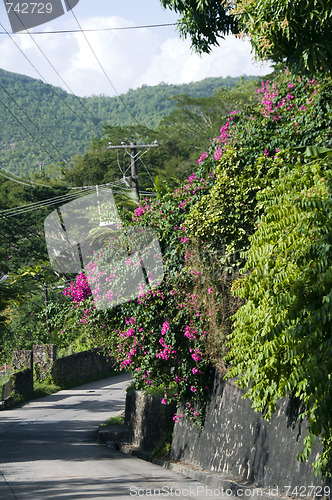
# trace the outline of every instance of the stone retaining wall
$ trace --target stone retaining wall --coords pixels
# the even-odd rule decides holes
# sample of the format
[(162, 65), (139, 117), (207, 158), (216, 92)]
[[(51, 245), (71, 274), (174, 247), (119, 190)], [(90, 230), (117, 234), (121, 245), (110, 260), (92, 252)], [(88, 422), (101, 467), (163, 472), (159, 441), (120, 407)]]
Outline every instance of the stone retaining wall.
[(248, 399), (243, 400), (244, 391), (236, 387), (232, 381), (225, 382), (218, 374), (215, 378), (213, 393), (207, 409), (204, 426), (201, 430), (187, 419), (177, 422), (174, 427), (171, 454), (172, 459), (188, 462), (213, 471), (227, 474), (260, 487), (267, 488), (278, 486), (279, 493), (284, 494), (294, 491), (301, 486), (307, 487), (302, 491), (309, 492), (308, 486), (325, 484), (320, 477), (315, 477), (311, 463), (315, 460), (320, 449), (320, 443), (314, 446), (309, 460), (304, 463), (299, 462), (296, 457), (303, 450), (303, 440), (306, 434), (307, 422), (298, 418), (300, 410), (295, 401), (290, 398), (280, 401), (275, 412), (269, 422), (263, 419), (261, 413), (254, 412)]
[(33, 373), (31, 369), (25, 369), (18, 372), (13, 373), (10, 378), (2, 387), (0, 396), (2, 401), (6, 401), (10, 398), (12, 393), (16, 393), (17, 395), (26, 396), (32, 393), (33, 389)]
[(12, 352), (12, 363), (14, 370), (18, 371), (28, 369), (32, 371), (33, 369), (33, 351), (31, 350), (17, 350)]
[(113, 359), (101, 349), (96, 348), (92, 350), (78, 353), (62, 358), (56, 359), (53, 363), (51, 373), (54, 382), (60, 385), (66, 385), (74, 383), (83, 379), (106, 375), (111, 371), (114, 364)]
[[(255, 487), (278, 490), (278, 494), (302, 498), (316, 497), (321, 500), (324, 496), (320, 487), (326, 485), (332, 490), (332, 483), (315, 476), (311, 463), (315, 460), (320, 449), (320, 442), (314, 446), (309, 460), (304, 463), (297, 461), (297, 455), (302, 451), (307, 422), (297, 418), (301, 411), (296, 402), (290, 398), (281, 401), (269, 422), (265, 421), (260, 413), (254, 412), (248, 399), (242, 400), (244, 391), (236, 387), (232, 381), (225, 382), (220, 376), (216, 374), (213, 388), (203, 428), (199, 428), (186, 418), (174, 424), (170, 459), (186, 463), (206, 470), (225, 475), (240, 483), (244, 483)], [(126, 422), (130, 427), (130, 443), (141, 450), (150, 452), (165, 434), (168, 422), (172, 421), (173, 412), (160, 403), (161, 399), (145, 394), (139, 390), (127, 395), (126, 406)], [(310, 489), (309, 485), (317, 488)]]

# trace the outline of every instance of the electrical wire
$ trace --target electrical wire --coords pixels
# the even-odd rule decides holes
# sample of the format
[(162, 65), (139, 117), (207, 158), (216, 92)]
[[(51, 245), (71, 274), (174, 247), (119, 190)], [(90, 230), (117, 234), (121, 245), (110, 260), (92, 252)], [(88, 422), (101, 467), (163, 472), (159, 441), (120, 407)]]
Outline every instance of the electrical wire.
[[(81, 197), (91, 194), (95, 192), (96, 186), (91, 186), (90, 188), (83, 191), (78, 192), (74, 193), (67, 193), (67, 194), (28, 204), (0, 211), (0, 216), (11, 217), (33, 211), (40, 210), (40, 209), (62, 204), (66, 202), (72, 201)], [(120, 185), (121, 181), (116, 182), (102, 185), (97, 187), (102, 191), (106, 192), (110, 190), (115, 193), (119, 193), (124, 192), (129, 190)], [(118, 189), (116, 190), (111, 190), (111, 185)]]
[[(112, 31), (131, 30), (136, 29), (157, 28), (175, 26), (178, 24), (174, 23), (164, 23), (162, 24), (143, 25), (135, 26), (116, 27), (112, 28), (95, 28), (80, 30), (64, 30), (44, 31), (40, 31), (32, 32), (33, 35), (56, 34), (62, 34), (79, 33), (83, 31), (86, 32), (93, 32)], [(23, 32), (11, 33), (9, 34), (18, 35), (25, 35), (28, 33)], [(0, 35), (5, 35), (5, 32), (0, 32)]]
[(30, 187), (43, 187), (50, 188), (51, 186), (44, 184), (34, 183), (31, 181), (27, 179), (21, 177), (13, 173), (6, 169), (2, 166), (0, 166), (0, 169), (4, 171), (12, 176), (16, 177), (16, 178), (21, 180), (19, 182), (18, 180), (11, 178), (13, 177), (8, 177), (0, 171), (0, 175), (7, 178), (8, 179), (18, 183), (26, 185)]
[[(137, 159), (141, 159), (141, 157), (149, 151), (149, 148), (148, 148), (144, 150), (144, 152), (139, 151), (135, 154), (137, 155), (132, 155), (130, 151), (129, 153), (126, 148), (125, 151), (130, 157), (130, 158), (135, 160)], [(131, 169), (131, 165), (126, 169), (125, 174)], [(128, 150), (130, 147), (131, 146), (128, 146)]]
[(97, 62), (103, 73), (110, 84), (112, 88), (126, 109), (138, 126), (140, 126), (140, 124), (132, 113), (130, 109), (125, 102), (117, 90), (109, 77), (101, 63), (98, 57), (81, 26), (73, 10), (71, 8), (71, 12), (79, 27), (81, 32), (83, 35), (87, 43)]
[(0, 21), (0, 26), (4, 29), (7, 34), (19, 50), (28, 62), (33, 68), (35, 70), (42, 80), (49, 88), (60, 100), (79, 120), (83, 123), (95, 134), (95, 130), (91, 127), (89, 123), (84, 120), (77, 114), (75, 110), (68, 105), (62, 98), (60, 94), (57, 92), (53, 86), (49, 84), (36, 67), (30, 60), (23, 51), (10, 34), (4, 27), (2, 23)]
[[(53, 186), (43, 184), (35, 183), (27, 179), (25, 179), (9, 171), (0, 165), (0, 175), (7, 179), (17, 183), (25, 185), (29, 187), (43, 187), (50, 188)], [(89, 185), (91, 186), (70, 187), (66, 187), (67, 189), (72, 190), (79, 190), (83, 192), (83, 193), (90, 189), (95, 189), (95, 185)], [(103, 184), (99, 187), (121, 187), (119, 184), (123, 183), (123, 178), (121, 180)], [(4, 174), (1, 170), (5, 171), (12, 176), (16, 177), (18, 179), (14, 179)]]
[(154, 186), (154, 182), (147, 167), (141, 158), (141, 156), (139, 159), (143, 165), (151, 181), (153, 186)]
[[(32, 187), (31, 184), (27, 184), (27, 183), (17, 180), (7, 176), (1, 172), (0, 171), (0, 176), (1, 176), (7, 179), (17, 183), (31, 187)], [(0, 169), (2, 168), (1, 166)]]
[(117, 150), (117, 163), (120, 171), (124, 178), (125, 174), (126, 173), (122, 170), (119, 160), (119, 150)]
[(20, 106), (13, 96), (5, 89), (1, 83), (0, 82), (0, 86), (2, 89), (9, 97), (15, 104), (26, 117), (37, 129), (49, 143), (57, 152), (61, 157), (62, 153), (60, 151), (45, 134), (27, 114), (24, 109)]
[(38, 202), (35, 202), (30, 204), (17, 207), (16, 208), (3, 210), (1, 213), (6, 216), (10, 217), (43, 208), (56, 205), (75, 199), (82, 197), (82, 193), (76, 193), (71, 195), (64, 195), (64, 196)]
[[(29, 30), (23, 25), (26, 31), (26, 35), (27, 33), (38, 49), (60, 79), (80, 105), (81, 106), (89, 113), (93, 120), (95, 127), (98, 120), (85, 105), (78, 96), (75, 95), (73, 90), (71, 88), (66, 82), (58, 71), (45, 53), (33, 37)], [(15, 11), (16, 18), (17, 17), (22, 24), (22, 20), (19, 17)], [(99, 129), (98, 132), (100, 132)]]

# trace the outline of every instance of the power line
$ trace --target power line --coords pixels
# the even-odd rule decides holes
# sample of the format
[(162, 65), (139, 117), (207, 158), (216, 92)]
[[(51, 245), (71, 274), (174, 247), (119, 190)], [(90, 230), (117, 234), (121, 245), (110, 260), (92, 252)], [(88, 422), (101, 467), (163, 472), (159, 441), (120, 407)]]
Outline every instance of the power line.
[[(80, 106), (82, 106), (91, 116), (94, 122), (98, 122), (98, 120), (85, 105), (79, 98), (80, 97), (76, 96), (71, 88), (66, 82), (58, 71), (45, 53), (33, 37), (29, 30), (25, 28), (27, 33), (30, 37), (41, 53), (58, 76), (69, 91), (78, 102)], [(16, 17), (18, 17), (16, 13), (15, 11)], [(22, 23), (22, 21), (20, 18), (20, 22)]]
[[(0, 175), (14, 182), (25, 185), (29, 187), (42, 187), (51, 188), (52, 186), (44, 184), (35, 183), (27, 179), (21, 177), (11, 172), (0, 165)], [(119, 188), (121, 183), (123, 183), (123, 179), (119, 179), (121, 180), (100, 185), (101, 188), (113, 187), (114, 186)], [(90, 186), (67, 187), (67, 189), (72, 190), (80, 190), (83, 192), (90, 189), (94, 189), (96, 185), (88, 185)], [(16, 180), (11, 177), (9, 177), (1, 172), (2, 170), (11, 175), (17, 178)]]
[[(24, 185), (31, 187), (32, 187), (31, 184), (28, 184), (24, 182), (17, 180), (16, 180), (12, 178), (7, 176), (1, 172), (0, 171), (0, 175), (5, 178), (14, 182)], [(0, 167), (1, 170), (3, 168), (1, 167)]]
[[(28, 179), (23, 178), (13, 173), (6, 169), (2, 166), (0, 166), (0, 169), (22, 181), (22, 182), (16, 181), (18, 180), (6, 176), (0, 172), (0, 175), (2, 175), (10, 180), (11, 180), (14, 182), (18, 182), (22, 184), (24, 184), (30, 187), (44, 187), (49, 188), (52, 186), (44, 184), (36, 183), (33, 182)], [(30, 183), (31, 184), (25, 184), (27, 183), (23, 181), (26, 181)]]
[[(156, 140), (154, 143), (149, 145), (141, 144), (138, 145), (134, 142), (132, 142), (128, 145), (123, 142), (119, 145), (114, 146), (110, 142), (107, 149), (111, 150), (116, 149), (116, 150), (120, 149), (124, 149), (126, 153), (130, 156), (131, 160), (130, 166), (127, 170), (131, 169), (131, 175), (132, 189), (136, 192), (138, 199), (139, 197), (138, 170), (137, 167), (137, 159), (144, 155), (150, 148), (155, 148), (159, 146)], [(144, 153), (137, 152), (138, 149), (145, 149)], [(124, 172), (124, 179), (126, 173), (127, 171)], [(130, 152), (128, 151), (130, 148)]]
[(154, 182), (146, 165), (141, 158), (140, 156), (139, 159), (143, 165), (151, 181), (153, 186), (154, 186)]
[(110, 84), (112, 88), (126, 109), (135, 122), (140, 126), (140, 124), (132, 113), (130, 109), (125, 102), (117, 90), (109, 77), (101, 63), (88, 39), (79, 22), (73, 10), (71, 8), (71, 12), (79, 27), (81, 32), (82, 33), (96, 60), (106, 78)]
[(7, 34), (19, 50), (28, 62), (33, 68), (48, 87), (72, 113), (83, 123), (95, 134), (95, 130), (91, 127), (89, 123), (84, 120), (77, 114), (75, 110), (68, 105), (62, 98), (52, 85), (49, 84), (36, 67), (26, 55), (14, 39), (4, 27), (2, 23), (0, 21), (0, 26), (4, 29)]
[[(131, 30), (135, 29), (154, 28), (159, 28), (163, 27), (176, 26), (176, 23), (165, 23), (161, 24), (144, 25), (132, 26), (119, 27), (109, 28), (94, 28), (81, 30), (64, 30), (44, 31), (40, 31), (32, 32), (33, 35), (56, 34), (62, 34), (79, 33), (83, 31), (86, 32), (95, 32), (112, 31)], [(10, 32), (10, 34), (17, 35), (25, 35), (28, 33), (22, 32), (14, 33)], [(8, 34), (5, 32), (0, 32), (0, 35)]]
[(61, 196), (40, 201), (25, 205), (19, 206), (15, 208), (2, 210), (1, 213), (9, 217), (20, 214), (46, 207), (59, 204), (72, 199), (78, 198), (82, 196), (82, 192), (76, 193), (68, 194)]
[[(1, 216), (11, 217), (29, 212), (56, 205), (63, 204), (64, 202), (68, 202), (93, 193), (95, 192), (96, 186), (91, 186), (79, 192), (72, 193), (68, 193), (64, 195), (60, 195), (56, 197), (50, 198), (29, 204), (7, 209), (0, 211)], [(112, 186), (119, 189), (121, 188), (122, 191), (127, 191), (127, 189), (120, 187), (121, 181), (117, 181), (113, 183), (104, 184), (97, 187), (102, 191), (109, 191)], [(120, 191), (111, 190), (115, 193)]]

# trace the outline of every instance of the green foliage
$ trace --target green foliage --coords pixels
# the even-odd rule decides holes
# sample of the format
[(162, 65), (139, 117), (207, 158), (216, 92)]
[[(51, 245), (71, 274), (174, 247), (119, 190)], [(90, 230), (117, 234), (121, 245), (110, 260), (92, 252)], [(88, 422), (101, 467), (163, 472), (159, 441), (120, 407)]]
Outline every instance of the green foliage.
[(200, 52), (209, 52), (213, 46), (218, 44), (218, 38), (230, 33), (237, 34), (241, 31), (250, 38), (253, 50), (259, 59), (264, 59), (268, 58), (277, 63), (285, 61), (289, 68), (300, 73), (308, 71), (312, 74), (322, 69), (326, 71), (331, 69), (332, 57), (332, 37), (331, 1), (314, 0), (309, 2), (305, 0), (298, 1), (284, 0), (238, 0), (234, 2), (215, 0), (160, 0), (163, 6), (172, 9), (180, 14), (179, 31), (182, 36), (191, 38), (193, 47)]
[[(184, 225), (193, 247), (199, 248), (198, 265), (189, 261), (188, 267), (205, 275), (211, 288), (221, 293), (223, 303), (233, 308), (228, 294), (239, 269), (246, 262), (244, 276), (234, 287), (239, 308), (235, 316), (235, 325), (226, 348), (232, 347), (227, 359), (232, 367), (227, 377), (236, 377), (240, 386), (247, 389), (246, 396), (252, 400), (255, 408), (269, 418), (278, 400), (289, 392), (304, 403), (310, 424), (304, 450), (299, 458), (306, 459), (316, 436), (320, 436), (325, 449), (315, 464), (317, 470), (327, 474), (332, 462), (330, 406), (331, 402), (331, 349), (329, 293), (331, 288), (330, 277), (330, 192), (331, 180), (329, 157), (331, 153), (330, 121), (331, 80), (325, 77), (309, 82), (307, 78), (295, 79), (286, 74), (271, 82), (266, 82), (259, 93), (258, 105), (236, 115), (219, 139), (201, 159), (200, 172), (215, 171), (215, 184), (191, 209)], [(213, 333), (216, 337), (228, 328), (225, 320), (232, 320), (227, 313)], [(321, 158), (309, 163), (303, 163), (305, 157), (307, 162), (315, 156)]]
[[(124, 171), (128, 165), (128, 156), (124, 153), (119, 154), (106, 149), (110, 140), (115, 144), (123, 142), (151, 143), (158, 139), (161, 147), (149, 150), (149, 176), (144, 163), (140, 164), (140, 189), (153, 189), (152, 178), (158, 177), (158, 197), (170, 192), (169, 184), (174, 187), (186, 174), (197, 156), (198, 143), (202, 145), (219, 121), (221, 114), (229, 110), (235, 100), (249, 103), (251, 82), (243, 82), (232, 90), (219, 90), (215, 97), (199, 98), (201, 92), (212, 91), (220, 80), (208, 79), (203, 87), (199, 84), (192, 84), (193, 97), (182, 96), (174, 100), (175, 110), (170, 120), (163, 120), (157, 130), (141, 126), (105, 126), (103, 139), (93, 139), (89, 152), (82, 156), (75, 156), (72, 167), (63, 170), (63, 181), (50, 181), (46, 175), (34, 179), (47, 187), (34, 187), (17, 184), (5, 179), (0, 178), (0, 209), (7, 209), (69, 193), (65, 184), (84, 185), (110, 182), (119, 178), (119, 162)], [(0, 284), (0, 305), (4, 312), (0, 322), (2, 353), (0, 357), (3, 361), (10, 360), (10, 353), (14, 347), (28, 348), (34, 343), (52, 342), (57, 344), (61, 352), (68, 353), (80, 351), (94, 346), (99, 324), (94, 317), (86, 324), (67, 298), (62, 296), (60, 287), (64, 283), (48, 267), (48, 256), (45, 242), (43, 221), (54, 208), (42, 207), (40, 209), (13, 217), (2, 215), (0, 237), (1, 247), (0, 258), (2, 271), (9, 274), (11, 278)], [(122, 214), (124, 206), (133, 212), (137, 207), (137, 202), (116, 194), (116, 199)], [(18, 77), (17, 92), (22, 84), (33, 85), (36, 96), (44, 87), (42, 83)], [(44, 282), (48, 286), (49, 305), (45, 308)], [(224, 83), (231, 87), (236, 80), (225, 79)], [(130, 212), (123, 212), (130, 222), (132, 216)], [(202, 119), (206, 123), (203, 128), (198, 125)], [(11, 79), (7, 83), (9, 89)], [(190, 135), (185, 131), (190, 129)]]
[[(94, 96), (86, 98), (82, 98), (69, 94), (60, 88), (55, 88), (55, 94), (50, 87), (41, 81), (29, 77), (8, 72), (0, 69), (0, 88), (2, 87), (0, 106), (1, 140), (0, 138), (1, 160), (0, 165), (18, 175), (39, 173), (41, 163), (44, 171), (57, 178), (71, 165), (71, 159), (74, 155), (83, 154), (94, 137), (102, 137), (102, 125), (125, 126), (133, 124), (135, 118), (136, 122), (148, 127), (156, 127), (162, 118), (167, 116), (174, 110), (174, 104), (170, 98), (179, 94), (185, 94), (195, 98), (208, 97), (216, 92), (220, 87), (233, 88), (240, 78), (208, 78), (200, 82), (181, 85), (172, 85), (162, 84), (152, 87), (144, 86), (136, 90), (131, 90), (119, 97)], [(7, 107), (39, 143), (39, 145), (9, 112)], [(127, 113), (129, 107), (131, 114)]]
[(284, 61), (290, 69), (299, 73), (308, 72), (312, 74), (322, 69), (326, 71), (331, 69), (332, 57), (332, 4), (330, 0), (324, 1), (318, 0), (304, 1), (256, 0), (252, 1), (246, 0), (238, 0), (235, 4), (235, 11), (238, 16), (240, 28), (249, 35), (253, 50), (259, 58), (268, 58), (278, 63)]
[(49, 395), (59, 391), (61, 390), (61, 387), (55, 384), (50, 380), (44, 381), (34, 380), (34, 389), (32, 397), (33, 399), (42, 398)]
[[(294, 76), (287, 72), (277, 74), (275, 80), (263, 82), (251, 100), (246, 85), (208, 99), (177, 97), (175, 110), (170, 120), (164, 118), (157, 130), (141, 127), (104, 127), (104, 138), (94, 141), (88, 154), (75, 160), (74, 167), (67, 172), (71, 182), (112, 179), (107, 166), (116, 160), (106, 148), (109, 140), (160, 140), (161, 147), (151, 151), (151, 170), (158, 196), (153, 200), (144, 199), (134, 208), (122, 210), (124, 225), (152, 227), (157, 233), (163, 255), (164, 279), (155, 289), (146, 291), (138, 299), (97, 311), (81, 274), (70, 287), (74, 303), (67, 297), (50, 299), (47, 313), (51, 337), (64, 349), (95, 345), (108, 345), (120, 369), (132, 371), (136, 388), (162, 391), (162, 404), (181, 403), (184, 410), (172, 418), (177, 422), (185, 413), (202, 425), (214, 368), (226, 372), (225, 356), (231, 366), (228, 376), (233, 376), (251, 399), (255, 408), (269, 418), (279, 399), (289, 393), (304, 406), (303, 417), (308, 417), (309, 427), (300, 459), (307, 459), (317, 435), (323, 443), (323, 451), (316, 462), (316, 470), (328, 475), (332, 463), (331, 380), (331, 267), (332, 235), (331, 112), (332, 83), (329, 74), (311, 78)], [(181, 179), (210, 134), (215, 136), (199, 159), (196, 172), (174, 190), (170, 189), (173, 175)], [(44, 275), (34, 264), (17, 278), (15, 284), (26, 293), (24, 282), (55, 279)], [(39, 319), (44, 321), (47, 311), (39, 309)], [(230, 112), (234, 99), (241, 104)], [(211, 133), (218, 122), (219, 133)], [(147, 187), (148, 179), (143, 177), (142, 186)], [(105, 252), (105, 258), (113, 252), (110, 247)], [(94, 256), (97, 264), (104, 255)]]
[(150, 461), (151, 460), (155, 458), (167, 460), (170, 458), (170, 455), (172, 443), (172, 430), (168, 429), (165, 434), (165, 435), (162, 440), (158, 443), (152, 451), (149, 456)]
[(235, 17), (231, 15), (231, 6), (226, 2), (211, 0), (161, 0), (162, 7), (167, 7), (182, 15), (178, 24), (180, 34), (185, 37), (190, 36), (193, 46), (200, 52), (204, 52), (209, 53), (212, 46), (218, 45), (218, 37), (224, 37), (224, 35), (237, 32), (237, 21)]
[(331, 433), (332, 425), (330, 408), (332, 403), (331, 381), (332, 373), (331, 299), (332, 279), (331, 267), (332, 247), (332, 190), (331, 164), (322, 158), (305, 164), (299, 161), (294, 165), (285, 162), (278, 179), (257, 197), (264, 208), (264, 214), (255, 233), (250, 239), (251, 247), (245, 254), (244, 277), (235, 283), (234, 291), (247, 301), (235, 315), (234, 330), (230, 337), (231, 350), (228, 357), (232, 367), (226, 376), (235, 377), (238, 386), (248, 388), (245, 397), (252, 399), (254, 409), (265, 413), (265, 418), (269, 418), (274, 411), (278, 400), (290, 393), (304, 403), (305, 407), (302, 417), (307, 416), (309, 420), (309, 429), (301, 459), (307, 459), (314, 437), (321, 436), (324, 450), (315, 464), (317, 471), (327, 474), (332, 461)]
[(119, 167), (125, 172), (128, 168), (128, 155), (125, 151), (107, 150), (110, 141), (114, 145), (124, 143), (150, 144), (158, 140), (159, 147), (150, 149), (143, 162), (138, 159), (139, 179), (139, 185), (141, 191), (154, 189), (152, 180), (158, 176), (161, 185), (173, 188), (177, 186), (180, 181), (184, 181), (192, 171), (192, 166), (197, 158), (197, 151), (204, 147), (207, 142), (220, 124), (221, 117), (228, 114), (236, 106), (240, 109), (250, 102), (255, 83), (251, 78), (230, 89), (219, 89), (212, 97), (192, 97), (183, 94), (172, 98), (172, 104), (175, 108), (168, 117), (163, 118), (155, 129), (144, 126), (103, 126), (103, 138), (93, 140), (89, 151), (82, 155), (76, 156), (73, 160), (73, 165), (64, 173), (64, 179), (72, 185), (86, 185), (107, 183), (118, 179), (120, 174)]
[(330, 128), (332, 121), (332, 111), (329, 103), (332, 97), (332, 86), (330, 78), (324, 77), (319, 80), (293, 77), (287, 71), (271, 82), (262, 83), (261, 88), (256, 91), (257, 100), (240, 112), (234, 113), (227, 119), (226, 125), (222, 127), (219, 139), (213, 142), (201, 163), (199, 171), (203, 176), (210, 172), (215, 172), (215, 183), (211, 190), (194, 206), (186, 219), (185, 225), (191, 237), (205, 242), (209, 247), (210, 251), (223, 249), (225, 254), (232, 261), (228, 264), (233, 266), (241, 263), (240, 253), (248, 244), (248, 236), (252, 234), (256, 221), (261, 209), (256, 203), (256, 194), (271, 182), (278, 174), (280, 166), (285, 158), (291, 159), (299, 153), (284, 152), (281, 156), (278, 151), (310, 143), (323, 148), (331, 145)]
[(117, 416), (111, 417), (103, 423), (99, 425), (101, 426), (120, 425), (122, 425), (124, 424), (124, 417), (119, 415)]

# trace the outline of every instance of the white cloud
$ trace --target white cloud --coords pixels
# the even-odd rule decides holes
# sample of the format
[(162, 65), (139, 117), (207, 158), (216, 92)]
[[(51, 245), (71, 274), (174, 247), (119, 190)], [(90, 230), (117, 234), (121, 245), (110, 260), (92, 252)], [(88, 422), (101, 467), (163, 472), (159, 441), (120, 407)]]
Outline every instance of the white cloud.
[(137, 81), (137, 85), (147, 84), (154, 85), (162, 81), (173, 83), (187, 83), (200, 80), (209, 77), (251, 75), (261, 75), (270, 72), (270, 67), (266, 64), (262, 65), (253, 61), (253, 57), (250, 53), (250, 45), (248, 41), (242, 41), (231, 36), (220, 42), (220, 46), (213, 49), (211, 53), (200, 56), (192, 51), (188, 40), (182, 40), (178, 38), (170, 38), (164, 42), (158, 54), (153, 57), (148, 71), (141, 76)]
[[(244, 74), (263, 74), (269, 72), (267, 65), (263, 68), (253, 63), (250, 53), (250, 44), (231, 37), (221, 41), (221, 46), (214, 49), (210, 55), (199, 56), (191, 51), (189, 41), (181, 39), (175, 34), (163, 42), (158, 36), (158, 31), (145, 28), (137, 30), (105, 31), (87, 33), (88, 39), (99, 59), (105, 71), (119, 93), (124, 93), (130, 88), (137, 88), (143, 84), (155, 85), (163, 81), (169, 83), (186, 83), (199, 80), (211, 76), (238, 76)], [(66, 82), (75, 93), (83, 96), (95, 94), (115, 95), (114, 90), (104, 74), (81, 33), (60, 35), (35, 35), (35, 39)], [(22, 73), (36, 78), (40, 78), (8, 37), (0, 39), (0, 67), (9, 71)], [(27, 34), (14, 36), (16, 42), (24, 53), (33, 63), (48, 82), (66, 88), (42, 55), (31, 38)], [(116, 15), (106, 17), (91, 17), (81, 21), (81, 26), (91, 28), (120, 27), (134, 25), (129, 21)], [(64, 24), (63, 29), (70, 27)], [(45, 30), (50, 29), (49, 25)]]

